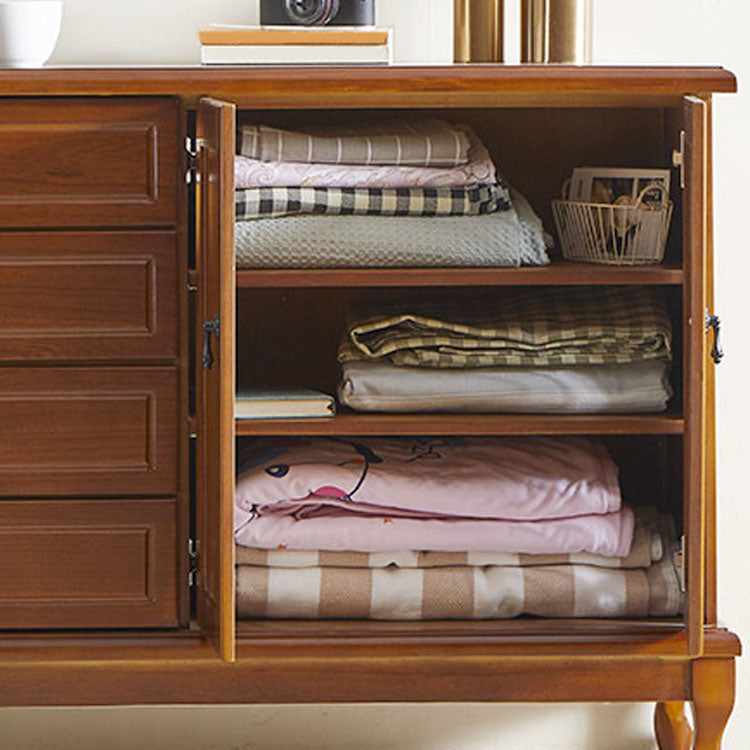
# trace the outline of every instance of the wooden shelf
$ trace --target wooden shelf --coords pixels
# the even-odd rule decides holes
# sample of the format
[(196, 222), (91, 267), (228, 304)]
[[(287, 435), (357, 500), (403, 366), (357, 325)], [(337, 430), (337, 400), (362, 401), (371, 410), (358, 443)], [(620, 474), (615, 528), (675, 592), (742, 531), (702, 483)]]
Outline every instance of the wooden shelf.
[(681, 267), (674, 265), (619, 267), (586, 263), (557, 261), (543, 267), (503, 268), (358, 268), (336, 269), (237, 269), (236, 274), (237, 287), (358, 287), (453, 286), (466, 285), (473, 286), (588, 285), (614, 285), (633, 284), (656, 285), (681, 285), (685, 276)]
[(681, 434), (684, 430), (684, 421), (681, 416), (673, 414), (643, 415), (471, 414), (376, 414), (344, 413), (331, 418), (235, 420), (236, 435), (480, 435), (603, 434)]
[(670, 638), (684, 634), (684, 621), (680, 618), (627, 619), (565, 618), (540, 618), (520, 617), (508, 619), (463, 621), (456, 620), (424, 621), (324, 620), (284, 620), (262, 619), (238, 620), (236, 624), (239, 643), (253, 643), (259, 641), (345, 641), (349, 642), (392, 640), (431, 642), (436, 643), (453, 641), (504, 642), (509, 645), (514, 644), (549, 642), (552, 647), (564, 644), (569, 649), (601, 639), (614, 640), (621, 643), (629, 640)]

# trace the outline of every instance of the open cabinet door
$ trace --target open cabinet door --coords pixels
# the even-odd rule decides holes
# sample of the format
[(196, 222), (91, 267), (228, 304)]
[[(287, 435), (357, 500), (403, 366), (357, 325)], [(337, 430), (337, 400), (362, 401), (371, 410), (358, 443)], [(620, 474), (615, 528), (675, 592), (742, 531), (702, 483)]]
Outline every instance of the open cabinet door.
[(233, 165), (235, 144), (235, 105), (209, 99), (200, 99), (197, 106), (196, 126), (198, 158), (196, 194), (198, 288), (196, 314), (196, 413), (197, 431), (196, 454), (196, 602), (198, 623), (224, 660), (233, 660), (235, 648), (234, 552), (233, 535), (234, 463), (234, 407), (235, 379), (234, 346), (235, 309)]
[(683, 289), (685, 390), (684, 500), (685, 536), (686, 621), (689, 655), (702, 654), (705, 604), (705, 537), (706, 485), (708, 474), (707, 425), (708, 391), (708, 351), (705, 326), (707, 303), (708, 251), (708, 181), (707, 102), (693, 97), (686, 97), (684, 104), (685, 147), (683, 152), (684, 186), (684, 232), (683, 251), (685, 271), (685, 284)]

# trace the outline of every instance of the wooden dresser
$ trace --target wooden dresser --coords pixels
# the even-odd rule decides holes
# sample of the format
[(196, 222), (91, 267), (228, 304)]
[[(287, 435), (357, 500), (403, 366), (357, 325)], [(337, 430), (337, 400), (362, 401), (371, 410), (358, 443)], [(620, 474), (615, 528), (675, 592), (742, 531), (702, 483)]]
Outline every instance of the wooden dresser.
[[(717, 625), (712, 341), (706, 317), (713, 315), (711, 185), (711, 93), (735, 91), (734, 76), (719, 68), (625, 68), (489, 65), (452, 67), (51, 69), (0, 72), (0, 421), (0, 701), (7, 706), (370, 701), (654, 701), (656, 734), (662, 750), (716, 750), (732, 707), (739, 638)], [(235, 438), (260, 435), (599, 435), (615, 449), (624, 481), (651, 489), (675, 516), (684, 539), (685, 616), (661, 619), (583, 620), (529, 618), (472, 622), (240, 621), (235, 619), (232, 523)], [(583, 164), (674, 167), (671, 196), (676, 208), (664, 264), (625, 268), (564, 262), (536, 268), (234, 269), (233, 160), (237, 119), (286, 125), (397, 115), (406, 111), (432, 113), (474, 125), (509, 181), (521, 189), (552, 231), (550, 204), (572, 167)], [(332, 419), (234, 422), (234, 385), (283, 381), (303, 367), (308, 386), (333, 391), (336, 363), (314, 354), (333, 348), (344, 305), (363, 294), (430, 293), (506, 287), (648, 285), (667, 299), (676, 335), (675, 395), (667, 412), (653, 415), (342, 414)], [(279, 332), (297, 331), (284, 356), (274, 356), (272, 342)], [(695, 706), (695, 733), (686, 722), (683, 705)]]

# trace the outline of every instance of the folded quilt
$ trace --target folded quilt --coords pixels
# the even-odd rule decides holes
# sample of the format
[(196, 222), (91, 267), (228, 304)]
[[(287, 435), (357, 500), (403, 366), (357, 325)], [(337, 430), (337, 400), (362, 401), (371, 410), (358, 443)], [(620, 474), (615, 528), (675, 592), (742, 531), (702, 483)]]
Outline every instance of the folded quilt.
[(345, 516), (315, 517), (298, 520), (293, 516), (257, 516), (235, 507), (235, 540), (237, 544), (264, 549), (280, 549), (378, 552), (396, 549), (418, 549), (422, 547), (435, 551), (458, 552), (491, 550), (523, 554), (573, 554), (583, 552), (612, 557), (626, 557), (631, 546), (634, 524), (633, 511), (626, 506), (620, 512), (531, 521), (514, 521), (483, 519), (436, 519), (393, 516)]
[(409, 187), (437, 187), (486, 184), (493, 184), (499, 180), (493, 162), (487, 150), (470, 127), (466, 125), (459, 125), (455, 128), (466, 136), (469, 146), (466, 163), (450, 167), (412, 166), (388, 164), (378, 165), (352, 165), (282, 161), (266, 161), (241, 155), (234, 156), (235, 188), (244, 188), (270, 186), (359, 187), (379, 187), (386, 188)]
[(357, 568), (429, 568), (481, 566), (517, 567), (580, 564), (611, 568), (644, 568), (661, 559), (668, 544), (659, 528), (637, 510), (631, 546), (625, 557), (607, 557), (590, 553), (550, 554), (522, 554), (498, 551), (468, 551), (442, 552), (431, 550), (410, 550), (375, 552), (277, 549), (261, 549), (236, 545), (236, 564), (284, 568), (336, 567)]
[(416, 216), (290, 216), (281, 221), (240, 221), (235, 223), (236, 264), (240, 268), (283, 267), (303, 268), (340, 267), (474, 266), (515, 267), (522, 265), (544, 265), (550, 262), (546, 250), (549, 240), (539, 219), (526, 201), (517, 191), (512, 190), (510, 209), (479, 216), (420, 217)]
[(452, 368), (406, 367), (392, 364), (387, 357), (380, 360), (343, 362), (338, 395), (341, 404), (360, 411), (397, 412), (471, 412), (568, 413), (659, 412), (665, 409), (672, 392), (668, 379), (668, 363), (661, 360), (649, 360), (609, 365), (583, 365), (571, 367), (529, 367), (525, 366), (464, 369)]
[[(320, 518), (343, 518), (362, 516), (386, 517), (393, 521), (396, 517), (426, 519), (492, 519), (537, 520), (610, 513), (620, 509), (621, 499), (616, 466), (601, 442), (584, 437), (486, 438), (450, 438), (312, 437), (247, 440), (238, 453), (238, 474), (234, 499), (238, 510), (250, 517), (291, 517), (299, 521)], [(409, 549), (418, 547), (399, 545), (380, 549)], [(313, 548), (328, 549), (324, 544)]]
[(350, 187), (346, 188), (306, 187), (265, 187), (240, 189), (235, 191), (235, 217), (238, 221), (308, 214), (346, 215), (407, 216), (473, 216), (496, 212), (510, 207), (510, 194), (507, 186), (503, 184), (448, 187), (402, 188)]
[(447, 121), (424, 118), (420, 119), (371, 122), (344, 129), (327, 128), (308, 132), (293, 131), (262, 125), (242, 125), (239, 142), (241, 155), (263, 161), (344, 164), (383, 165), (454, 166), (466, 163), (468, 159), (469, 141), (465, 133)]
[(320, 567), (296, 569), (240, 565), (237, 569), (237, 611), (239, 617), (380, 619), (387, 620), (478, 619), (510, 618), (525, 614), (546, 617), (623, 617), (674, 616), (681, 611), (681, 590), (671, 555), (645, 569), (610, 569), (584, 565), (524, 567), (453, 567), (416, 569), (388, 568), (381, 569)]
[(382, 306), (353, 312), (351, 324), (339, 350), (339, 360), (383, 359), (397, 365), (437, 368), (465, 368), (511, 366), (558, 366), (615, 364), (654, 359), (670, 359), (671, 329), (669, 315), (663, 300), (651, 290), (641, 287), (593, 287), (563, 288), (547, 287), (530, 290), (507, 290), (469, 299), (450, 298), (425, 304), (402, 303), (384, 311)]

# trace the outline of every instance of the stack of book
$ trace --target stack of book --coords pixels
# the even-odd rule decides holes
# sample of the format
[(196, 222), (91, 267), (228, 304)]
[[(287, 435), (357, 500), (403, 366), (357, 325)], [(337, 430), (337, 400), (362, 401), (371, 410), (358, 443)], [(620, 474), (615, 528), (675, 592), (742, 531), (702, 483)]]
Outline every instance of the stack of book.
[(235, 399), (235, 417), (239, 419), (310, 418), (333, 417), (336, 411), (336, 403), (333, 397), (325, 393), (299, 387), (270, 387), (266, 388), (239, 389)]
[(201, 45), (201, 63), (208, 64), (387, 64), (392, 62), (391, 30), (369, 27), (315, 27), (281, 26), (274, 27), (213, 25), (209, 28), (198, 31)]

